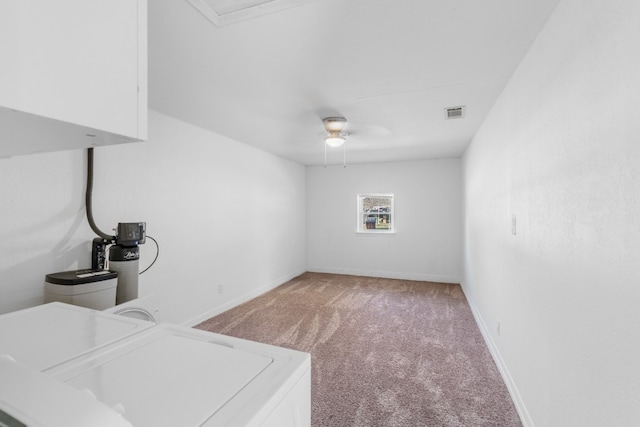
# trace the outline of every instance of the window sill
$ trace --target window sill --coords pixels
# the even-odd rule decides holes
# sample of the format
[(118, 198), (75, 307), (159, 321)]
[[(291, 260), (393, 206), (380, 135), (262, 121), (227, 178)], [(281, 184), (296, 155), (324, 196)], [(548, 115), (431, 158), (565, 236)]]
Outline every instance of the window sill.
[(376, 231), (362, 231), (358, 230), (354, 233), (364, 235), (391, 235), (396, 233), (396, 231), (382, 231), (384, 230)]

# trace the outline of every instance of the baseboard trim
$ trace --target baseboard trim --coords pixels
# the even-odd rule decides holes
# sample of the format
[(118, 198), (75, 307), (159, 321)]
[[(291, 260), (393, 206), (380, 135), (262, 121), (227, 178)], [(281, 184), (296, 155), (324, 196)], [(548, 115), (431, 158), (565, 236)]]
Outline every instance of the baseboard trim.
[(474, 301), (462, 280), (460, 284), (472, 312), (472, 313), (486, 344), (499, 371), (503, 379), (524, 427), (535, 427), (532, 419), (527, 410), (524, 402), (513, 379), (507, 366), (504, 361), (496, 344), (492, 338), (488, 328), (477, 307)]
[(301, 270), (281, 277), (264, 286), (263, 286), (216, 307), (182, 323), (185, 326), (192, 327), (210, 318), (220, 314), (261, 295), (283, 284), (304, 273), (307, 270)]
[(425, 281), (443, 283), (457, 284), (460, 283), (459, 278), (455, 277), (425, 274), (421, 274), (389, 271), (376, 271), (352, 269), (326, 268), (310, 267), (306, 271), (318, 273), (339, 274), (358, 276), (375, 277), (393, 279)]

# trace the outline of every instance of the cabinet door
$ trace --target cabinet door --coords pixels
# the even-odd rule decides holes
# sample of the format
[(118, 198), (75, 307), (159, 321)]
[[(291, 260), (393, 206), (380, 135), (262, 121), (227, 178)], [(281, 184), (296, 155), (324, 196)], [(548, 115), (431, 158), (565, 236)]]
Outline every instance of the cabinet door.
[(146, 138), (147, 94), (146, 60), (147, 56), (146, 17), (146, 0), (0, 0), (0, 107), (139, 140)]

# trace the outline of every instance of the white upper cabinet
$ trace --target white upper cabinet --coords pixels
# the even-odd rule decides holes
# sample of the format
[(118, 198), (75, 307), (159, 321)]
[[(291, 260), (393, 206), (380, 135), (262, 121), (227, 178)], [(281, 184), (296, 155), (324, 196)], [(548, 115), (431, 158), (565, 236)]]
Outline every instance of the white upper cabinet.
[(147, 0), (0, 0), (0, 157), (144, 140), (147, 136)]

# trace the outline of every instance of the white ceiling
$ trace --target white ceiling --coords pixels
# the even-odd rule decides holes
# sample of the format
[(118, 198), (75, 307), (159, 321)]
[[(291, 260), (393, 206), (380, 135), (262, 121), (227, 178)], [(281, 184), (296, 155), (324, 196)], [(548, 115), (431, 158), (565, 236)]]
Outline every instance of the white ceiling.
[[(346, 116), (352, 135), (346, 140), (347, 163), (454, 157), (461, 155), (520, 61), (557, 4), (558, 0), (308, 0), (274, 0), (267, 3), (286, 2), (286, 8), (279, 11), (257, 7), (255, 14), (245, 10), (241, 18), (216, 26), (186, 0), (154, 0), (149, 2), (149, 108), (306, 165), (318, 165), (324, 162), (323, 130), (322, 117), (334, 115)], [(445, 120), (445, 107), (466, 106), (464, 119)], [(329, 164), (342, 164), (342, 148), (328, 150)]]

